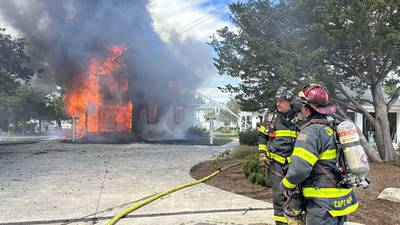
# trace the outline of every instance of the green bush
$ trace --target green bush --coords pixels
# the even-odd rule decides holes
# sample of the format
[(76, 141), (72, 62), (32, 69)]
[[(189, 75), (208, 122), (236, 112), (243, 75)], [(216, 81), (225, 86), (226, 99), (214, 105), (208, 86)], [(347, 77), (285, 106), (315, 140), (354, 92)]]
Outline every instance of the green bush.
[(195, 126), (191, 126), (193, 127), (189, 127), (186, 132), (186, 136), (190, 138), (195, 137), (208, 137), (208, 133), (206, 129), (204, 128), (199, 127)]
[(272, 186), (272, 181), (270, 175), (266, 173), (265, 167), (262, 167), (260, 163), (258, 158), (258, 154), (254, 154), (246, 157), (243, 164), (243, 170), (246, 177), (248, 177), (251, 182), (260, 185), (270, 187)]
[(239, 135), (239, 140), (240, 144), (246, 145), (250, 145), (255, 146), (258, 144), (258, 131), (256, 130), (251, 130), (249, 131), (240, 132)]

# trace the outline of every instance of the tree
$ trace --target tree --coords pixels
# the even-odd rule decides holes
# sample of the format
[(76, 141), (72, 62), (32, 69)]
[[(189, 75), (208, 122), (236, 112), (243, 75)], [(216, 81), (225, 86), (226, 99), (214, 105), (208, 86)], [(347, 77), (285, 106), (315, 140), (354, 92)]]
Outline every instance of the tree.
[(64, 96), (62, 91), (60, 88), (60, 91), (48, 95), (47, 98), (47, 106), (50, 114), (50, 118), (49, 119), (58, 121), (57, 122), (57, 125), (60, 130), (61, 128), (61, 120), (64, 120), (68, 118), (65, 112), (64, 103)]
[(29, 57), (25, 54), (24, 49), (27, 44), (24, 38), (12, 38), (10, 35), (6, 34), (6, 29), (0, 27), (0, 129), (8, 130), (8, 126), (12, 115), (12, 111), (10, 108), (10, 104), (12, 104), (11, 97), (16, 95), (16, 92), (21, 82), (28, 83), (34, 74), (33, 70), (28, 66), (29, 61)]
[[(332, 0), (288, 0), (273, 4), (263, 1), (250, 1), (246, 3), (237, 3), (230, 5), (233, 23), (237, 26), (238, 30), (234, 31), (224, 28), (218, 31), (211, 44), (218, 53), (215, 64), (220, 73), (240, 78), (242, 82), (237, 87), (226, 86), (227, 91), (239, 93), (238, 97), (243, 99), (251, 104), (253, 108), (261, 108), (276, 89), (278, 85), (294, 86), (298, 87), (310, 82), (317, 82), (325, 84), (333, 95), (335, 101), (345, 110), (349, 109), (363, 114), (375, 129), (376, 141), (380, 156), (385, 161), (394, 159), (394, 151), (390, 137), (388, 113), (400, 94), (399, 79), (400, 57), (400, 26), (399, 3), (394, 0), (377, 1), (371, 0), (336, 1)], [(362, 105), (371, 104), (375, 110), (375, 116), (371, 115)], [(389, 92), (386, 100), (383, 89), (385, 86), (396, 87), (395, 91)]]
[(12, 92), (20, 81), (27, 82), (31, 79), (34, 74), (34, 72), (27, 64), (30, 60), (28, 56), (25, 53), (24, 49), (27, 44), (25, 38), (13, 38), (9, 35), (5, 33), (6, 29), (0, 27), (0, 91), (2, 94)]
[[(50, 116), (46, 101), (46, 94), (42, 92), (34, 90), (31, 86), (19, 84), (15, 90), (15, 94), (8, 97), (8, 102), (7, 106), (10, 113), (9, 116), (9, 120), (12, 121), (16, 131), (21, 130), (24, 135), (27, 131), (26, 127), (26, 123), (32, 119), (36, 119), (39, 120), (39, 132), (41, 132), (41, 121)], [(20, 122), (22, 126), (20, 129)]]
[(263, 108), (274, 108), (274, 103), (273, 99), (277, 90), (281, 86), (285, 86), (292, 87), (296, 85), (295, 79), (297, 74), (295, 66), (291, 61), (291, 52), (284, 51), (278, 42), (280, 36), (277, 30), (280, 29), (284, 16), (277, 14), (274, 6), (265, 1), (250, 1), (247, 3), (236, 3), (230, 5), (231, 15), (232, 21), (239, 30), (229, 30), (228, 27), (218, 30), (210, 44), (218, 54), (218, 58), (214, 58), (214, 64), (221, 75), (226, 74), (242, 81), (236, 86), (228, 85), (220, 89), (236, 94), (235, 98), (238, 100), (242, 109), (248, 111), (256, 111)]
[(204, 119), (207, 121), (214, 120), (216, 117), (217, 116), (216, 111), (215, 109), (207, 109), (207, 110), (204, 115)]
[[(238, 120), (238, 118), (234, 115), (232, 113), (236, 114), (237, 116), (240, 112), (240, 106), (238, 102), (234, 99), (230, 99), (227, 104), (226, 106), (228, 110), (221, 110), (221, 111), (218, 116), (218, 119), (222, 121), (222, 123), (223, 121), (225, 126), (229, 126), (232, 122), (233, 123), (237, 124)], [(230, 110), (231, 112), (227, 111)]]

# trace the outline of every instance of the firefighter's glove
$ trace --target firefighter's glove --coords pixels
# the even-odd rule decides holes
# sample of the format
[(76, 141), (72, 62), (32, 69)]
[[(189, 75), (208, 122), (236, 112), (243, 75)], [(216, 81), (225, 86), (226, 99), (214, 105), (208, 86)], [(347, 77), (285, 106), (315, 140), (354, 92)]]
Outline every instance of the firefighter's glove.
[(283, 195), (287, 198), (289, 198), (289, 196), (293, 193), (293, 189), (290, 189), (286, 187), (283, 183), (283, 180), (280, 184), (281, 191)]
[(289, 197), (286, 201), (283, 206), (284, 212), (285, 215), (289, 217), (296, 218), (300, 218), (304, 215), (305, 209), (304, 205), (304, 201), (299, 191), (295, 191), (291, 193)]
[(266, 154), (264, 153), (260, 153), (259, 156), (259, 160), (262, 166), (263, 165), (269, 166), (270, 164), (270, 162)]

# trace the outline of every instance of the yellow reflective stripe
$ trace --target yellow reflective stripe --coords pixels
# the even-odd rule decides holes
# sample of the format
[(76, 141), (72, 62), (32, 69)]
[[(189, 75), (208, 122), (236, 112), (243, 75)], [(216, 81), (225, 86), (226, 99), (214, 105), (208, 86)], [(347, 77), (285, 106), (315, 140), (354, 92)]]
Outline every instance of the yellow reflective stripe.
[(286, 160), (287, 159), (283, 157), (274, 153), (270, 153), (271, 160), (272, 159), (273, 159), (278, 162), (282, 164), (285, 164)]
[(258, 149), (258, 150), (263, 151), (267, 151), (267, 146), (264, 144), (259, 144)]
[(274, 215), (273, 218), (275, 221), (284, 223), (288, 223), (288, 220), (283, 216), (278, 216)]
[(290, 130), (276, 130), (275, 133), (275, 137), (291, 137), (296, 138), (299, 132), (294, 131)]
[(286, 158), (274, 153), (270, 152), (269, 155), (271, 159), (273, 159), (278, 162), (282, 164), (285, 164), (286, 162), (291, 163), (291, 158), (289, 157)]
[(267, 133), (265, 126), (261, 125), (258, 130), (260, 132), (266, 135), (268, 135), (268, 131)]
[(295, 147), (293, 152), (292, 155), (292, 156), (296, 156), (306, 161), (312, 166), (318, 161), (318, 156), (317, 158), (314, 154), (303, 148)]
[(293, 160), (289, 157), (286, 158), (277, 154), (270, 152), (269, 153), (269, 157), (274, 160), (281, 164), (285, 164), (286, 162), (291, 163), (292, 161)]
[(333, 217), (344, 216), (349, 214), (357, 210), (359, 206), (359, 205), (358, 201), (357, 203), (342, 210), (332, 210), (328, 211)]
[(282, 182), (286, 188), (291, 189), (295, 188), (296, 186), (294, 183), (293, 185), (290, 181), (289, 182), (285, 176), (283, 180), (282, 181)]
[(307, 187), (303, 188), (303, 195), (304, 197), (317, 198), (334, 198), (343, 197), (351, 193), (352, 191), (352, 189), (333, 188), (320, 188)]
[(329, 149), (331, 150), (327, 150), (320, 154), (320, 155), (319, 159), (322, 160), (327, 160), (336, 159), (337, 155), (337, 150), (335, 149)]

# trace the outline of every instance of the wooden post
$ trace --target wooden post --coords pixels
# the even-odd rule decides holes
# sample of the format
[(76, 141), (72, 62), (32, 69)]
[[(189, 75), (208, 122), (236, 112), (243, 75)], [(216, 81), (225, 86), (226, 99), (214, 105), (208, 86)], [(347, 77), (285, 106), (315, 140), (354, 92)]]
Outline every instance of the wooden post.
[(85, 133), (84, 132), (85, 135), (88, 134), (88, 114), (87, 105), (85, 108), (85, 131), (84, 129)]
[(73, 116), (73, 121), (72, 130), (73, 134), (72, 135), (72, 141), (75, 145), (76, 141), (76, 123), (77, 117), (75, 116)]
[(211, 116), (210, 121), (210, 126), (209, 130), (211, 131), (209, 131), (210, 137), (210, 145), (213, 145), (214, 141), (214, 136), (213, 138), (214, 132), (214, 121), (216, 118), (216, 110), (214, 107), (214, 114)]
[(210, 118), (210, 126), (209, 130), (210, 142), (209, 140), (210, 145), (213, 145), (213, 140), (214, 142), (213, 138), (213, 134), (214, 120), (213, 118)]

